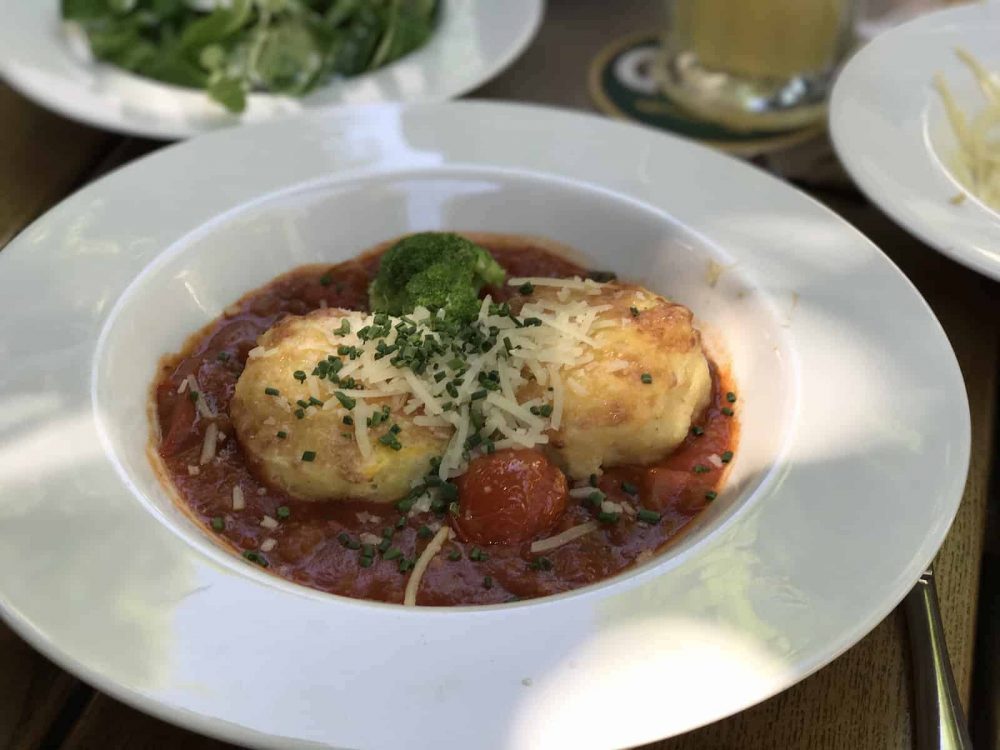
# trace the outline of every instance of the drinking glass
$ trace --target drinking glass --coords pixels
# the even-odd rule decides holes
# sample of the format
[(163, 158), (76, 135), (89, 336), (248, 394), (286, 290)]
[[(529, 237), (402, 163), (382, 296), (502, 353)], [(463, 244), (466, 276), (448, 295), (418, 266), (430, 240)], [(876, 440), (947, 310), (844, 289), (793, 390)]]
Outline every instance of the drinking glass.
[(853, 44), (854, 23), (858, 13), (859, 0), (666, 0), (667, 20), (659, 73), (664, 91), (675, 102), (697, 116), (739, 130), (785, 130), (805, 126), (824, 117), (826, 100), (835, 70)]

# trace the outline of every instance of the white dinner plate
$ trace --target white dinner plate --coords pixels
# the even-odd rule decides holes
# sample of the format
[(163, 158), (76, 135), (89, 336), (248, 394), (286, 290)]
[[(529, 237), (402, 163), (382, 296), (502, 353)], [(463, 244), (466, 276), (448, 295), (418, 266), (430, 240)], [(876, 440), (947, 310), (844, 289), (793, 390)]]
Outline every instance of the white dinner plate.
[(991, 70), (1000, 72), (1000, 2), (977, 2), (925, 15), (876, 37), (847, 63), (837, 80), (831, 96), (830, 129), (836, 151), (848, 172), (868, 197), (908, 231), (947, 256), (987, 276), (1000, 280), (1000, 213), (971, 196), (957, 204), (952, 200), (964, 191), (947, 167), (957, 146), (939, 96), (931, 84), (935, 74), (941, 72), (960, 105), (968, 114), (982, 109), (984, 101), (969, 70), (955, 55), (956, 48), (966, 48)]
[(65, 116), (121, 133), (166, 139), (186, 138), (221, 127), (257, 122), (323, 110), (342, 104), (442, 101), (465, 93), (488, 81), (515, 60), (537, 32), (544, 10), (544, 0), (441, 0), (440, 21), (425, 46), (384, 67), (356, 77), (336, 80), (302, 98), (260, 93), (249, 96), (246, 112), (235, 116), (207, 98), (206, 92), (153, 81), (108, 64), (91, 62), (66, 31), (59, 12), (60, 0), (0, 0), (0, 77), (29, 98)]
[[(37, 649), (103, 691), (156, 716), (238, 743), (271, 747), (430, 748), (602, 748), (635, 745), (691, 729), (752, 705), (806, 677), (859, 640), (898, 603), (939, 547), (956, 511), (966, 477), (971, 432), (963, 380), (947, 338), (918, 292), (872, 243), (824, 207), (757, 169), (679, 138), (589, 115), (507, 104), (470, 102), (418, 106), (378, 105), (223, 131), (164, 149), (90, 185), (46, 214), (0, 253), (0, 595), (3, 618)], [(336, 597), (285, 582), (223, 550), (171, 503), (147, 462), (147, 397), (158, 359), (248, 290), (299, 264), (342, 260), (388, 237), (429, 228), (541, 235), (573, 246), (595, 267), (614, 270), (688, 305), (739, 385), (741, 438), (727, 488), (674, 547), (635, 570), (581, 590), (545, 599), (479, 608), (406, 608)]]

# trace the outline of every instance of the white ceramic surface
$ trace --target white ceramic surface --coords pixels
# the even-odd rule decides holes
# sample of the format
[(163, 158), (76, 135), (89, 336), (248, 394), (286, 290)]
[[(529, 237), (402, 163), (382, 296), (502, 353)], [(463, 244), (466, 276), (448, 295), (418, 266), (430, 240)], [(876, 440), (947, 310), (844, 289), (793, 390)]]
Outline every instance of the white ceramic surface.
[[(630, 746), (682, 732), (745, 708), (804, 678), (857, 641), (896, 605), (937, 550), (956, 511), (966, 476), (970, 428), (963, 381), (947, 339), (919, 294), (875, 246), (828, 210), (772, 177), (725, 156), (654, 131), (591, 116), (529, 107), (471, 102), (410, 107), (372, 106), (216, 133), (162, 150), (83, 189), (26, 229), (0, 256), (0, 609), (6, 621), (42, 652), (104, 691), (155, 715), (239, 743), (272, 747), (505, 748)], [(595, 265), (638, 280), (691, 306), (710, 335), (727, 349), (739, 388), (743, 432), (729, 487), (680, 543), (634, 572), (555, 598), (485, 608), (411, 609), (338, 598), (283, 582), (218, 548), (172, 505), (145, 462), (146, 396), (156, 360), (245, 291), (300, 263), (341, 260), (382, 239), (408, 231), (443, 228), (540, 234), (574, 246)], [(725, 268), (713, 287), (712, 263)]]
[(972, 3), (926, 15), (883, 34), (859, 51), (842, 70), (831, 95), (830, 128), (833, 142), (842, 163), (867, 196), (906, 229), (950, 258), (1000, 281), (1000, 214), (972, 197), (957, 205), (950, 200), (963, 191), (947, 168), (956, 145), (940, 99), (931, 82), (935, 73), (942, 73), (960, 105), (969, 113), (981, 110), (984, 101), (969, 70), (955, 56), (955, 48), (962, 47), (974, 54), (989, 70), (1000, 71), (1000, 1)]
[(186, 138), (222, 127), (258, 122), (324, 110), (340, 104), (441, 101), (466, 93), (498, 74), (518, 56), (536, 33), (544, 11), (544, 0), (443, 0), (438, 28), (425, 46), (383, 68), (353, 78), (334, 81), (302, 98), (265, 94), (250, 95), (246, 112), (235, 116), (208, 99), (206, 93), (145, 79), (113, 66), (87, 60), (86, 45), (72, 42), (60, 19), (59, 0), (0, 0), (0, 76), (24, 95), (65, 116), (121, 133), (166, 139)]

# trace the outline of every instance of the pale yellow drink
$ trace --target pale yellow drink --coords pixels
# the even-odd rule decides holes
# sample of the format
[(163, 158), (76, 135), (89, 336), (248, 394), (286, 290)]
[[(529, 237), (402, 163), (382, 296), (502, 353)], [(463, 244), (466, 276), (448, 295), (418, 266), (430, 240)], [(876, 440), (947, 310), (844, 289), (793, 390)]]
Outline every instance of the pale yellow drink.
[(827, 69), (835, 62), (840, 52), (850, 3), (845, 0), (674, 0), (673, 22), (669, 31), (673, 47), (692, 51), (704, 67), (747, 77), (785, 78)]
[(666, 0), (668, 23), (664, 39), (663, 89), (671, 99), (695, 114), (740, 130), (780, 130), (803, 126), (822, 119), (833, 72), (850, 45), (858, 0)]

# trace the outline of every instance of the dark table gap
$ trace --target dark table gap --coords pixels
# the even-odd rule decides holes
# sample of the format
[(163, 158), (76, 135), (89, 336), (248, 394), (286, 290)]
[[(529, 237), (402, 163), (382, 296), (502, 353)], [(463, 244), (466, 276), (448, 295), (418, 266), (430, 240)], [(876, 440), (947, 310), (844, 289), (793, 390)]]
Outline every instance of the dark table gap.
[[(988, 500), (985, 548), (982, 563), (976, 627), (976, 635), (970, 719), (970, 729), (975, 749), (980, 750), (1000, 750), (1000, 664), (1000, 556), (1000, 464), (995, 464), (991, 475)], [(1000, 437), (1000, 409), (993, 427), (995, 444)], [(1000, 316), (1000, 302), (994, 308)], [(1000, 397), (1000, 380), (996, 391)]]
[(79, 682), (73, 689), (38, 745), (39, 749), (57, 748), (61, 746), (77, 724), (87, 707), (97, 694), (95, 690), (85, 683)]

